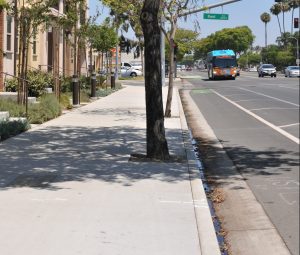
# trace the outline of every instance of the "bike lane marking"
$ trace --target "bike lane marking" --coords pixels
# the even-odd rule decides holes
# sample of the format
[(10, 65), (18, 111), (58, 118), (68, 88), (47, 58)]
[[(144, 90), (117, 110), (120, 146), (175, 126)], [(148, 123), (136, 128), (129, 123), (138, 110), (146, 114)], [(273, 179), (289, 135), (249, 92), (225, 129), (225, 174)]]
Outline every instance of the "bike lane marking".
[[(246, 113), (258, 120), (264, 124), (270, 127), (274, 130), (278, 132), (287, 138), (299, 145), (299, 138), (296, 137), (287, 132), (279, 127), (274, 125), (261, 117), (248, 110), (235, 102), (220, 94), (216, 91), (212, 89), (211, 91), (215, 93), (217, 95), (235, 106)], [(291, 104), (293, 104), (292, 102)]]

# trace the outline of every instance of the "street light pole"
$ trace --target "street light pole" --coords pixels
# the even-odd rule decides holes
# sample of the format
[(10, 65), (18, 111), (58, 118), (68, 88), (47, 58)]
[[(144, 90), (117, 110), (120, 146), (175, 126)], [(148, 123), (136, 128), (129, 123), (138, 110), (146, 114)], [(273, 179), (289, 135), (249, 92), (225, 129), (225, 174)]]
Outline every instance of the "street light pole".
[(291, 37), (293, 36), (289, 37), (296, 40), (296, 63), (298, 67), (300, 63), (298, 62), (300, 62), (299, 55), (299, 40), (295, 37)]

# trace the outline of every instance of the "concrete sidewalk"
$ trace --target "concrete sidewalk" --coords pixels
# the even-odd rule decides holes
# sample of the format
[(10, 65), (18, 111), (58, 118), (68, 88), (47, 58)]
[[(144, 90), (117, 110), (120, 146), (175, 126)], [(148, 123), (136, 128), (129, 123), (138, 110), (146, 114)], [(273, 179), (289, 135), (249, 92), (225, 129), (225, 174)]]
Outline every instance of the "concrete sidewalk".
[[(0, 240), (1, 254), (10, 255), (73, 255), (77, 254), (92, 255), (219, 255), (220, 253), (205, 195), (192, 153), (189, 141), (185, 140), (187, 128), (180, 101), (176, 89), (173, 98), (172, 118), (165, 120), (166, 132), (170, 153), (178, 156), (189, 157), (185, 163), (129, 162), (130, 154), (137, 153), (145, 154), (146, 144), (145, 140), (146, 126), (144, 84), (138, 83), (134, 85), (129, 85), (109, 96), (74, 110), (58, 118), (36, 127), (25, 133), (0, 143)], [(163, 88), (165, 94), (168, 87)]]

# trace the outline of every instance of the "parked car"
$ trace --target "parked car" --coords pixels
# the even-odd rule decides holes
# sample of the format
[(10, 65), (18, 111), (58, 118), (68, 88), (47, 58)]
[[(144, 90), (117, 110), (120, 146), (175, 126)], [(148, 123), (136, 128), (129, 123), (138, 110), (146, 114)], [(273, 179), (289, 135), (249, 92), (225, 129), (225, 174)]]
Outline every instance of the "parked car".
[(185, 65), (176, 64), (178, 65), (176, 67), (177, 71), (184, 71), (185, 69)]
[(140, 71), (140, 70), (133, 67), (123, 67), (125, 66), (121, 67), (121, 77), (135, 77), (144, 75), (142, 73), (142, 71)]
[(125, 67), (123, 68), (127, 67), (125, 68), (131, 68), (132, 66), (130, 63), (126, 62), (121, 62), (121, 68)]
[(263, 64), (259, 66), (257, 72), (258, 70), (258, 77), (262, 77), (267, 76), (276, 77), (276, 68), (271, 64)]
[(288, 66), (287, 68), (286, 66), (285, 73), (285, 77), (300, 77), (300, 67), (298, 66)]
[(134, 61), (130, 62), (131, 67), (132, 67), (141, 71), (142, 71), (142, 63), (139, 61)]

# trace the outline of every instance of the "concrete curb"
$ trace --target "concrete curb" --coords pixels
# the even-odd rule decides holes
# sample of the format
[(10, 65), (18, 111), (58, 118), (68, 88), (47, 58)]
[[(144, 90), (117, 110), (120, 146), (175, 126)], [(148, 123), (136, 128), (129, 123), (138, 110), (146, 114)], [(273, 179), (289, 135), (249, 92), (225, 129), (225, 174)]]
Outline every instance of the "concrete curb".
[(195, 217), (196, 219), (199, 238), (199, 242), (201, 253), (201, 255), (219, 255), (221, 254), (219, 245), (217, 239), (214, 226), (212, 220), (212, 218), (204, 189), (196, 159), (190, 139), (189, 130), (187, 124), (180, 97), (177, 88), (175, 90), (178, 101), (179, 112), (181, 125), (183, 136), (183, 140), (188, 162), (188, 166), (192, 196), (193, 196)]

